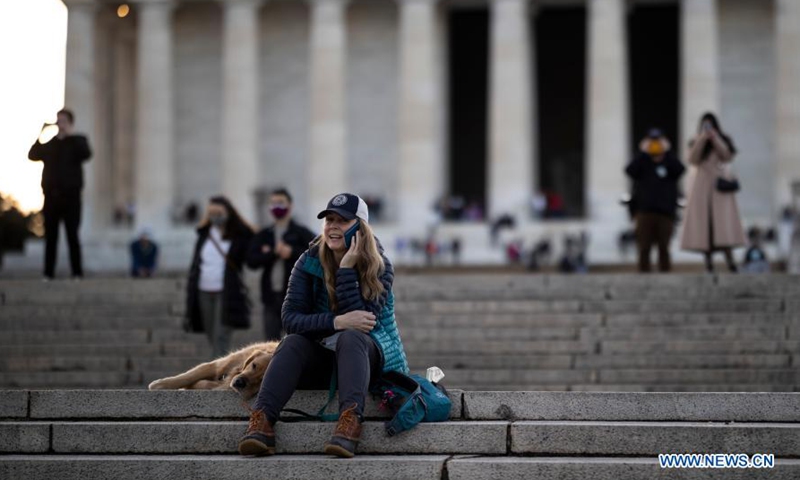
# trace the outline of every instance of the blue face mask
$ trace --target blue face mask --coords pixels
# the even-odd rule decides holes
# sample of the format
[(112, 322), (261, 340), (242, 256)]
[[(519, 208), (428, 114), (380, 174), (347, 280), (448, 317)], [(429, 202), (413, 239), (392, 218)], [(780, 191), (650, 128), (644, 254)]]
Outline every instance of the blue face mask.
[(345, 246), (349, 249), (353, 238), (358, 230), (360, 226), (360, 221), (356, 221), (356, 223), (347, 230), (344, 233)]

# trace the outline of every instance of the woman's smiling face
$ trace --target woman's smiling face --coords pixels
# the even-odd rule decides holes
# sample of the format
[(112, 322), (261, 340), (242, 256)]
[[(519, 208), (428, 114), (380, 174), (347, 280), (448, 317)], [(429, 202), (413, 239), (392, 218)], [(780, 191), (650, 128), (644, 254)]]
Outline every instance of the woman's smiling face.
[(335, 252), (342, 252), (346, 251), (344, 236), (344, 232), (349, 228), (356, 223), (357, 219), (347, 220), (339, 214), (329, 212), (324, 219), (323, 232), (325, 241), (328, 248)]

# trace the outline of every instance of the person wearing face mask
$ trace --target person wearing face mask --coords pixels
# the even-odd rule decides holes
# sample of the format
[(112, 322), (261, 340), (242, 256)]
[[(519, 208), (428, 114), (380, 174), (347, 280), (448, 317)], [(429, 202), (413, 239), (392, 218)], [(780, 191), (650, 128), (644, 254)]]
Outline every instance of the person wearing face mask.
[(288, 335), (281, 342), (268, 366), (252, 410), (248, 428), (238, 447), (241, 455), (270, 455), (275, 453), (275, 433), (273, 428), (281, 411), (296, 389), (328, 389), (334, 374), (339, 398), (339, 419), (331, 438), (324, 446), (324, 453), (340, 457), (353, 457), (361, 434), (365, 399), (369, 388), (383, 372), (396, 371), (408, 373), (408, 365), (394, 315), (393, 268), (369, 224), (369, 210), (361, 198), (352, 194), (344, 193), (334, 196), (317, 218), (324, 219), (323, 232), (300, 257), (292, 270), (282, 312), (283, 323)]
[(269, 201), (270, 214), (274, 220), (273, 224), (258, 232), (251, 242), (246, 259), (248, 267), (252, 269), (263, 269), (260, 283), (265, 337), (267, 341), (280, 340), (282, 333), (281, 311), (292, 268), (299, 257), (307, 248), (316, 235), (309, 229), (293, 220), (292, 215), (292, 197), (286, 189), (277, 189), (270, 194)]
[(647, 272), (651, 270), (650, 254), (653, 244), (658, 245), (659, 271), (668, 272), (671, 268), (669, 245), (675, 225), (678, 196), (678, 182), (685, 171), (684, 165), (670, 151), (671, 145), (660, 129), (652, 129), (640, 143), (640, 150), (626, 168), (626, 173), (633, 181), (633, 192), (630, 208), (636, 222), (636, 238), (639, 255), (638, 267), (640, 272)]
[(195, 246), (187, 284), (187, 330), (195, 332), (205, 332), (212, 347), (212, 357), (216, 358), (226, 354), (230, 348), (232, 329), (245, 329), (250, 327), (250, 304), (242, 277), (243, 265), (249, 244), (254, 234), (253, 229), (244, 221), (228, 199), (222, 196), (215, 196), (209, 200), (205, 217), (197, 228), (198, 237)]

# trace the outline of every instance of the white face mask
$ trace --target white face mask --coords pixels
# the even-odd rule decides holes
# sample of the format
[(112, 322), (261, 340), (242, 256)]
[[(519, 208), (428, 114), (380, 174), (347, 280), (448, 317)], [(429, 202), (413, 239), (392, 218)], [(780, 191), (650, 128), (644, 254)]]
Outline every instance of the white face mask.
[(219, 227), (221, 227), (225, 225), (228, 219), (227, 215), (213, 215), (209, 216), (209, 221), (210, 221), (212, 225)]

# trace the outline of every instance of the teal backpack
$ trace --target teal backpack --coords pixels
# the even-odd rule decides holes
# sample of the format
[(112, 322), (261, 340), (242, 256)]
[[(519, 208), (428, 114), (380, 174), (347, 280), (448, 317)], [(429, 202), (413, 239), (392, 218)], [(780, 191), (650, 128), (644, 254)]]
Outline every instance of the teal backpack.
[(449, 417), (452, 404), (445, 388), (441, 385), (433, 383), (421, 376), (416, 374), (408, 376), (397, 371), (390, 371), (382, 374), (372, 391), (381, 397), (381, 407), (386, 408), (394, 414), (393, 418), (384, 424), (388, 435), (392, 436), (412, 428), (420, 422), (435, 422), (446, 421)]

